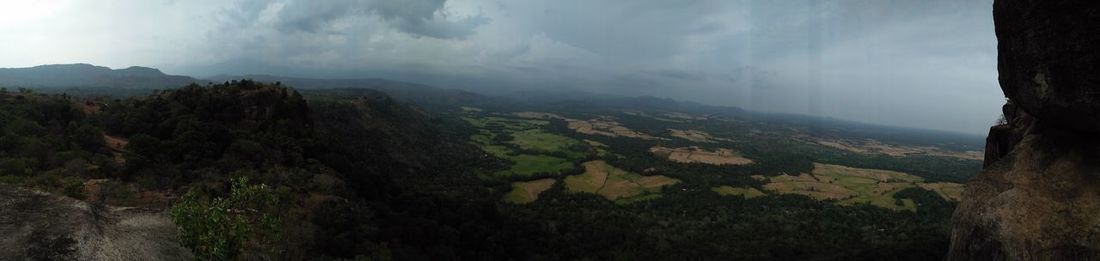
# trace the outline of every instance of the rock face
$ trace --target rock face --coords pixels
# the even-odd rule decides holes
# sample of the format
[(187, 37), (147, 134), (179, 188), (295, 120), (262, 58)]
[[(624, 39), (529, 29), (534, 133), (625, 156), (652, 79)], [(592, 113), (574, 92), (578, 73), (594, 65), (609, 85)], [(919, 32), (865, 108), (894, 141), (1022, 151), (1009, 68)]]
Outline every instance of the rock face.
[(1100, 132), (1100, 6), (1100, 1), (1082, 0), (994, 0), (994, 16), (999, 46), (999, 70), (1001, 87), (1010, 101), (1003, 107), (1006, 123), (991, 128), (986, 147), (985, 169), (969, 182), (954, 216), (954, 227), (948, 260), (1100, 260)]
[(92, 205), (74, 199), (0, 185), (0, 219), (0, 260), (193, 260), (191, 253), (176, 242), (176, 227), (165, 213), (137, 208), (120, 208)]
[(1100, 74), (1097, 70), (1100, 66), (1100, 53), (1097, 49), (1100, 43), (1100, 13), (1097, 9), (1098, 2), (1085, 0), (997, 0), (994, 4), (994, 17), (998, 42), (1000, 83), (1005, 94), (1024, 111), (1042, 120), (1044, 124), (1083, 131), (1100, 132)]

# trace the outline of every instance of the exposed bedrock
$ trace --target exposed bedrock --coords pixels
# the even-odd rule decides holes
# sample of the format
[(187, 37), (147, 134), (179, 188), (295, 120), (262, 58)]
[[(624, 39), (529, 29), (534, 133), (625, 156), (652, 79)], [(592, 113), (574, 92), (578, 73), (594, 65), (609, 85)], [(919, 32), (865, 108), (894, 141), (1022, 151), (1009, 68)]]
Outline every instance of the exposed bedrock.
[(954, 216), (954, 227), (948, 260), (1100, 260), (1100, 126), (1100, 28), (1100, 0), (995, 0), (993, 6), (998, 41), (1000, 84), (1009, 101), (1003, 108), (1006, 123), (991, 128), (986, 147), (985, 169), (969, 182)]

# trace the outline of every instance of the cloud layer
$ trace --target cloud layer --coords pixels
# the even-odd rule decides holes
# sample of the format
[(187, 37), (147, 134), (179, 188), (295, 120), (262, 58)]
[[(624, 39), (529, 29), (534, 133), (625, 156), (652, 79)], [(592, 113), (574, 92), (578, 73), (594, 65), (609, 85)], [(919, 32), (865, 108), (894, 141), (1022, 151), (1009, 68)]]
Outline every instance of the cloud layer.
[(169, 72), (197, 75), (263, 73), (318, 77), (380, 77), (489, 91), (540, 89), (574, 90), (631, 95), (655, 95), (773, 112), (802, 113), (885, 124), (982, 133), (996, 116), (1002, 97), (996, 81), (996, 60), (990, 0), (795, 0), (601, 1), (579, 0), (490, 1), (462, 0), (255, 0), (215, 1), (118, 0), (108, 1), (45, 0), (37, 1), (4, 1), (0, 6), (0, 66), (11, 67), (53, 63), (85, 62), (117, 67), (136, 65), (158, 66)]

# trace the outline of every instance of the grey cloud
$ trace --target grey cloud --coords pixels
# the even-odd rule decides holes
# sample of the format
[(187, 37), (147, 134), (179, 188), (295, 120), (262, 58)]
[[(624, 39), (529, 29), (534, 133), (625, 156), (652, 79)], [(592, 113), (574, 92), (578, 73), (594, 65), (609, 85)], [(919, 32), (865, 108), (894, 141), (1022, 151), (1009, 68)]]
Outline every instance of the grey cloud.
[(364, 1), (354, 0), (331, 0), (327, 1), (293, 1), (283, 7), (279, 14), (280, 18), (278, 26), (279, 30), (286, 32), (293, 31), (299, 31), (313, 33), (319, 32), (330, 26), (335, 21), (348, 16), (355, 15), (363, 15), (368, 4)]
[(716, 30), (721, 27), (712, 23), (699, 24), (698, 18), (729, 10), (720, 7), (728, 1), (672, 1), (654, 0), (618, 1), (559, 0), (548, 3), (535, 1), (510, 3), (509, 10), (524, 14), (524, 19), (517, 21), (545, 33), (550, 37), (613, 59), (625, 61), (667, 57), (675, 52), (679, 40), (692, 33)]
[(1002, 98), (996, 82), (996, 40), (992, 29), (991, 0), (640, 0), (618, 1), (562, 0), (489, 1), (473, 0), (199, 0), (179, 1), (115, 0), (109, 9), (94, 1), (58, 0), (73, 7), (54, 15), (73, 19), (0, 24), (2, 66), (31, 66), (43, 63), (85, 62), (116, 67), (135, 65), (159, 66), (166, 72), (204, 76), (220, 73), (267, 73), (309, 77), (376, 77), (490, 91), (548, 88), (631, 95), (654, 95), (766, 111), (810, 114), (879, 123), (981, 133), (995, 116)]
[[(418, 36), (423, 36), (437, 38), (461, 38), (471, 35), (477, 27), (490, 23), (490, 19), (480, 16), (474, 16), (463, 18), (457, 21), (449, 21), (445, 14), (441, 14), (446, 0), (344, 0), (316, 1), (294, 0), (283, 6), (279, 13), (278, 30), (285, 32), (327, 33), (351, 33), (349, 32), (335, 31), (334, 24), (340, 20), (352, 18), (357, 16), (376, 15), (399, 31)], [(251, 8), (255, 8), (255, 3), (249, 3)], [(267, 7), (275, 3), (271, 2)]]
[(471, 17), (458, 21), (454, 22), (436, 19), (411, 19), (407, 18), (391, 20), (399, 30), (416, 35), (438, 38), (461, 38), (466, 37), (474, 33), (474, 28), (488, 23), (492, 20), (484, 17)]
[(705, 80), (706, 78), (705, 76), (697, 74), (682, 70), (670, 69), (664, 69), (666, 70), (661, 70), (653, 72), (655, 74), (663, 77), (680, 80), (685, 80), (696, 81)]

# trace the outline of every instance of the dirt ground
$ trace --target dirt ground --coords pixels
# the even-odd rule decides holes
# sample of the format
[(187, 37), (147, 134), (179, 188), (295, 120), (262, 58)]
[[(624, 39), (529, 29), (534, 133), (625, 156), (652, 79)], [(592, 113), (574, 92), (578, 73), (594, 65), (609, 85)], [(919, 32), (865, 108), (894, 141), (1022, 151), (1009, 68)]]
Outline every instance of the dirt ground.
[(128, 139), (121, 138), (107, 135), (103, 134), (102, 136), (107, 147), (111, 149), (114, 156), (115, 161), (120, 165), (125, 165), (125, 160), (123, 153), (125, 152), (125, 148), (129, 143)]

